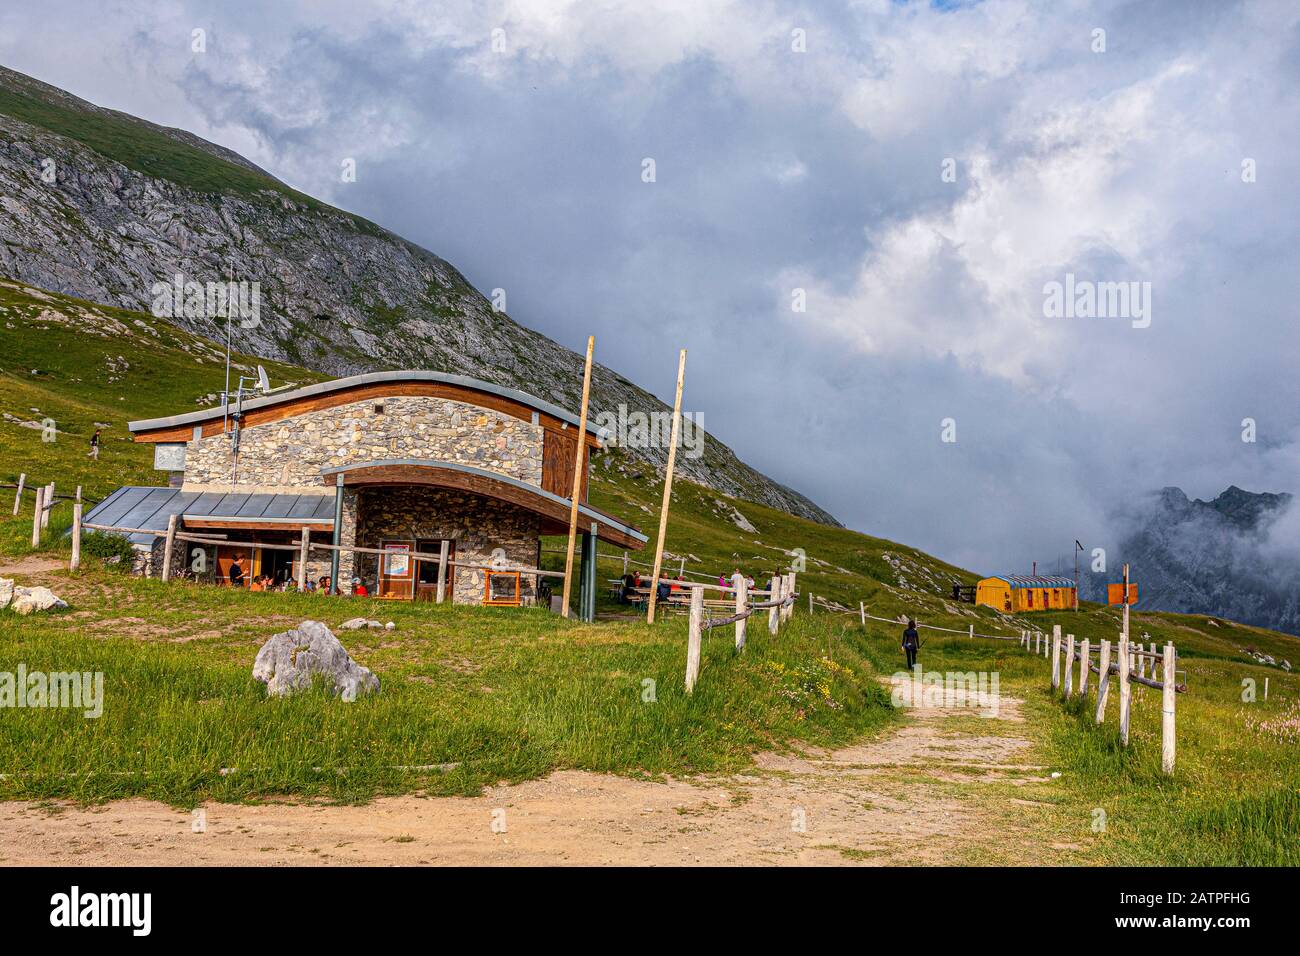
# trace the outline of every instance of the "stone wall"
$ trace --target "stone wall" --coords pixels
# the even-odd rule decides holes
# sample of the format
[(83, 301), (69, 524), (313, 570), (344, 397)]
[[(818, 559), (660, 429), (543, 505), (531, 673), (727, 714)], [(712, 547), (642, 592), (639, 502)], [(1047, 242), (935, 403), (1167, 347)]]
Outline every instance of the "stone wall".
[[(345, 493), (342, 542), (378, 549), (383, 540), (450, 539), (455, 541), (455, 562), (486, 565), (492, 563), (494, 549), (502, 549), (507, 566), (537, 567), (538, 555), (539, 519), (534, 513), (510, 504), (455, 490), (413, 486), (363, 488), (353, 493), (351, 505)], [(457, 567), (450, 594), (456, 603), (482, 604), (485, 572)], [(374, 587), (380, 555), (352, 555), (343, 553), (340, 565), (340, 582), (350, 591), (352, 575), (359, 575), (370, 589)], [(526, 575), (521, 576), (521, 592), (526, 601), (535, 597), (534, 581)], [(343, 559), (356, 561), (345, 574)]]
[[(307, 413), (272, 423), (242, 429), (236, 484), (264, 489), (322, 488), (321, 469), (378, 460), (406, 458), (448, 461), (493, 471), (541, 487), (544, 428), (502, 413), (461, 402), (424, 396), (372, 399)], [(187, 443), (185, 485), (229, 485), (232, 469), (230, 435), (218, 434)]]

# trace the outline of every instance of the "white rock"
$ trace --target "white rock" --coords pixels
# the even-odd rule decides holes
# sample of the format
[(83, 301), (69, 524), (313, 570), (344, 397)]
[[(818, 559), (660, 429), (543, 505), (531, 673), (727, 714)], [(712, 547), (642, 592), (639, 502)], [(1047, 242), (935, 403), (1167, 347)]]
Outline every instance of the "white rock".
[(14, 591), (14, 581), (11, 579), (6, 579), (0, 578), (0, 609), (7, 607), (12, 599)]
[(32, 613), (54, 609), (63, 609), (68, 607), (67, 603), (56, 596), (48, 588), (42, 587), (27, 588), (21, 587), (16, 587), (13, 592), (12, 603), (12, 610), (21, 615), (27, 615)]
[(367, 627), (368, 621), (365, 617), (358, 617), (345, 621), (340, 625), (340, 629), (355, 630)]
[(395, 629), (395, 622), (390, 621), (385, 624), (385, 630), (391, 631)]
[(60, 600), (50, 588), (13, 588), (13, 606), (14, 614), (30, 614), (34, 611), (46, 611), (68, 606), (68, 602)]
[(253, 668), (253, 678), (266, 684), (269, 696), (284, 696), (311, 686), (317, 675), (332, 683), (333, 692), (347, 702), (361, 693), (378, 692), (380, 685), (378, 677), (367, 668), (356, 663), (338, 640), (322, 622), (304, 621), (295, 629), (274, 635), (258, 652)]

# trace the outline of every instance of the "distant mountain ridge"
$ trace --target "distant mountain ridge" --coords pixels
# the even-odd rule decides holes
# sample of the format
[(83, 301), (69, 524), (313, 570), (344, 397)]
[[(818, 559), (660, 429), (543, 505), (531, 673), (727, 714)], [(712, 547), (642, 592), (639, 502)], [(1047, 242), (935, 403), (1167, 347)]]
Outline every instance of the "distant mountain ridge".
[[(1145, 610), (1202, 613), (1300, 635), (1300, 597), (1296, 587), (1300, 574), (1297, 552), (1280, 546), (1273, 533), (1294, 502), (1288, 493), (1253, 493), (1232, 485), (1211, 501), (1190, 498), (1178, 487), (1166, 487), (1150, 495), (1124, 522), (1134, 529), (1121, 543), (1120, 560), (1129, 563), (1140, 590), (1140, 606)], [(1108, 575), (1084, 575), (1085, 598), (1105, 601), (1103, 578), (1116, 580), (1113, 566)]]
[[(416, 368), (463, 374), (527, 391), (575, 410), (581, 401), (582, 357), (500, 313), (446, 260), (366, 220), (292, 189), (241, 156), (186, 132), (159, 126), (94, 104), (0, 66), (0, 274), (40, 288), (111, 306), (149, 312), (154, 284), (180, 275), (197, 282), (233, 279), (260, 283), (261, 324), (238, 330), (238, 350), (338, 376), (367, 371)], [(678, 455), (678, 473), (707, 487), (833, 526), (840, 522), (809, 499), (746, 465), (726, 445), (709, 435), (700, 457)], [(593, 373), (591, 412), (664, 411), (664, 403), (613, 371), (597, 365)], [(610, 460), (634, 473), (640, 461), (662, 470), (666, 447), (632, 448)], [(222, 342), (226, 330), (218, 320), (180, 315), (167, 320), (196, 334)], [(676, 356), (671, 347), (664, 357), (668, 368)]]

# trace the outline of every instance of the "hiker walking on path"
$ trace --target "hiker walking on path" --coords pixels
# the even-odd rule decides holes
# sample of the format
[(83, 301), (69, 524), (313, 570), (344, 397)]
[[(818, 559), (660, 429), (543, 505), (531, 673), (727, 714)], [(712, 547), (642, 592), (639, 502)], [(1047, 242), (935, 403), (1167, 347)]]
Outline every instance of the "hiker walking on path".
[(90, 451), (88, 455), (93, 460), (98, 461), (100, 448), (100, 438), (101, 430), (97, 427), (90, 441)]
[(902, 635), (902, 649), (906, 652), (908, 670), (915, 666), (919, 647), (919, 637), (914, 619), (909, 618), (907, 626)]

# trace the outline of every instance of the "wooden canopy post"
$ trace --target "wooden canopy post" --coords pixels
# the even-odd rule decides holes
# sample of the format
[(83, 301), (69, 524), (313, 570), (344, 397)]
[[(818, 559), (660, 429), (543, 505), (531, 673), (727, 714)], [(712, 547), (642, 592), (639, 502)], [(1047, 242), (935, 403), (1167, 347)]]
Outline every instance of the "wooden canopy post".
[(305, 525), (301, 530), (297, 576), (297, 590), (301, 593), (306, 591), (307, 568), (310, 544), (310, 529)]
[(589, 336), (587, 345), (574, 471), (563, 591), (562, 616), (566, 618), (570, 616), (570, 603), (582, 477), (586, 458), (586, 428), (594, 347), (594, 336)]
[(688, 651), (685, 680), (685, 687), (688, 694), (692, 694), (699, 674), (703, 617), (703, 587), (698, 585), (692, 585), (689, 612), (689, 624)]
[(444, 603), (447, 581), (447, 568), (449, 552), (449, 543), (448, 539), (443, 539), (440, 544), (436, 597), (436, 603)]
[(82, 512), (83, 507), (81, 502), (74, 503), (71, 548), (70, 571), (77, 571), (80, 564)]
[(1163, 679), (1162, 696), (1162, 771), (1168, 775), (1174, 774), (1175, 758), (1175, 720), (1176, 698), (1175, 676), (1176, 666), (1175, 648), (1171, 642), (1167, 642), (1164, 648), (1162, 662)]
[[(658, 533), (653, 564), (653, 572), (647, 604), (647, 623), (653, 623), (655, 619), (657, 587), (662, 567), (662, 561), (670, 503), (677, 444), (679, 437), (681, 421), (681, 406), (687, 350), (681, 348), (680, 353), (673, 413), (670, 444), (666, 466), (664, 490)], [(682, 565), (684, 575), (684, 555)]]
[(180, 515), (174, 513), (169, 516), (165, 540), (163, 565), (161, 573), (162, 583), (170, 582), (172, 561), (177, 530)]
[(1111, 642), (1102, 639), (1100, 643), (1100, 653), (1098, 687), (1098, 696), (1094, 722), (1101, 725), (1104, 721), (1107, 701), (1109, 690), (1109, 673), (1111, 657)]
[(13, 517), (19, 514), (26, 476), (25, 473), (20, 473), (13, 508)]
[[(748, 597), (747, 580), (742, 572), (737, 571), (732, 577), (732, 582), (735, 592), (735, 611), (737, 615), (744, 614), (747, 609)], [(740, 653), (744, 650), (746, 639), (746, 629), (747, 619), (742, 617), (735, 624), (735, 650)]]

